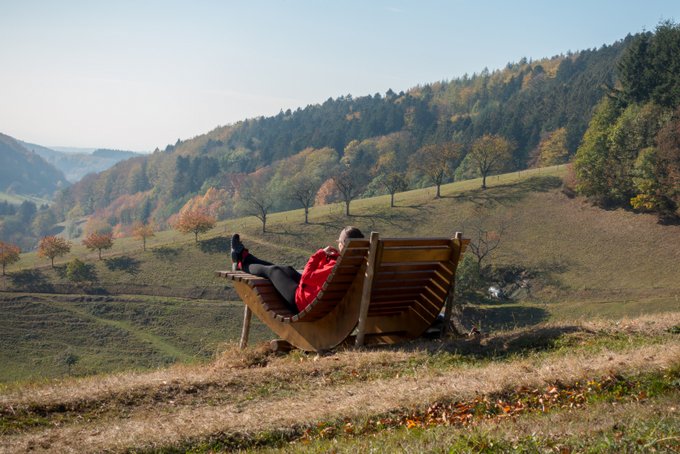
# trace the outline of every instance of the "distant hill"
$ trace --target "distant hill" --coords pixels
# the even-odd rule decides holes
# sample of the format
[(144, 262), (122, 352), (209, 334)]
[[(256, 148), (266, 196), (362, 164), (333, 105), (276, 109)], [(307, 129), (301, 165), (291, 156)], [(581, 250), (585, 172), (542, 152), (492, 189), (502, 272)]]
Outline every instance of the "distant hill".
[(34, 144), (22, 142), (23, 146), (39, 155), (48, 162), (63, 172), (69, 182), (74, 183), (81, 180), (87, 174), (101, 172), (113, 166), (119, 162), (134, 157), (140, 156), (142, 154), (130, 151), (105, 149), (97, 149), (91, 152), (81, 151), (75, 152), (65, 148), (61, 147), (57, 150)]
[(102, 158), (107, 159), (114, 159), (118, 161), (140, 156), (142, 154), (134, 152), (122, 150), (104, 149), (96, 149), (92, 154), (93, 156)]
[(32, 195), (48, 197), (61, 188), (68, 186), (68, 182), (62, 172), (45, 160), (38, 154), (24, 147), (20, 142), (9, 136), (0, 133), (0, 190), (11, 194)]

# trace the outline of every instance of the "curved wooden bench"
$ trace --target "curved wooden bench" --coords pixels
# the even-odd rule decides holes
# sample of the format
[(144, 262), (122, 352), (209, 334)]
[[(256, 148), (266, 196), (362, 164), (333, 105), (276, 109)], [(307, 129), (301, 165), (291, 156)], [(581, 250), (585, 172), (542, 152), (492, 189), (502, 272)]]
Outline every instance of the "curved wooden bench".
[(217, 275), (232, 280), (237, 292), (247, 306), (244, 323), (244, 333), (249, 316), (248, 309), (282, 339), (301, 349), (309, 351), (319, 351), (331, 349), (345, 340), (356, 327), (358, 313), (366, 266), (366, 258), (369, 247), (369, 241), (364, 239), (352, 239), (343, 250), (332, 272), (314, 301), (298, 315), (292, 313), (269, 280), (240, 271), (218, 271)]
[(319, 351), (333, 348), (349, 338), (356, 327), (356, 345), (367, 343), (392, 343), (420, 336), (430, 327), (446, 304), (452, 300), (457, 264), (469, 241), (458, 235), (453, 238), (394, 238), (380, 239), (378, 233), (372, 232), (370, 240), (352, 240), (344, 250), (331, 274), (316, 299), (300, 314), (292, 314), (269, 280), (238, 271), (218, 271), (218, 275), (232, 280), (239, 295), (246, 305), (243, 339), (247, 339), (247, 328), (251, 311), (281, 338), (298, 348), (309, 351)]

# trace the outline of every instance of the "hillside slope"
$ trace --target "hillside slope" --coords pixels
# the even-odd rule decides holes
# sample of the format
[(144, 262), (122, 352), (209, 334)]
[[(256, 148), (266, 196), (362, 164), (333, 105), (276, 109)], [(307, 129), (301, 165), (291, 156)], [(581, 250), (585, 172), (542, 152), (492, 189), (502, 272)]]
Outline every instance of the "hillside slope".
[[(21, 304), (8, 293), (2, 304), (8, 305), (2, 341), (4, 360), (13, 373), (0, 377), (0, 381), (60, 376), (67, 372), (63, 367), (51, 367), (52, 361), (68, 346), (83, 359), (73, 369), (80, 374), (140, 367), (155, 367), (166, 362), (183, 361), (183, 356), (164, 347), (163, 341), (181, 353), (205, 360), (219, 340), (236, 340), (240, 334), (241, 304), (224, 302), (238, 299), (226, 281), (214, 277), (214, 270), (229, 268), (229, 236), (237, 230), (255, 255), (301, 268), (311, 252), (321, 245), (333, 243), (340, 228), (353, 223), (365, 232), (378, 231), (383, 236), (451, 236), (457, 230), (474, 239), (480, 224), (490, 232), (504, 225), (500, 248), (485, 262), (500, 270), (523, 275), (527, 285), (511, 300), (498, 302), (484, 297), (471, 300), (465, 311), (466, 323), (475, 324), (485, 332), (521, 326), (532, 326), (542, 321), (600, 317), (612, 318), (680, 310), (680, 241), (680, 226), (661, 226), (652, 215), (640, 215), (620, 210), (608, 212), (592, 206), (581, 199), (570, 199), (561, 192), (560, 167), (497, 176), (488, 181), (489, 189), (480, 191), (478, 179), (443, 186), (441, 199), (434, 201), (432, 188), (398, 194), (395, 208), (389, 208), (388, 196), (352, 202), (352, 217), (345, 217), (342, 205), (315, 207), (310, 214), (310, 224), (304, 225), (301, 210), (272, 215), (267, 234), (260, 234), (260, 223), (252, 217), (223, 222), (195, 243), (192, 236), (171, 231), (157, 232), (143, 252), (140, 240), (120, 238), (100, 262), (95, 254), (76, 244), (71, 255), (58, 260), (55, 270), (33, 253), (23, 254), (20, 262), (10, 267), (2, 288), (16, 292), (60, 293), (64, 296), (21, 297)], [(93, 271), (94, 281), (77, 285), (66, 279), (64, 265), (74, 257), (83, 259)], [(82, 335), (70, 340), (66, 334), (80, 325), (82, 334), (101, 332), (102, 344), (93, 349)], [(60, 330), (50, 330), (50, 324), (37, 328), (32, 323), (42, 315), (46, 320), (57, 320), (58, 313), (65, 324)], [(163, 342), (149, 342), (138, 335), (143, 331), (158, 337)], [(200, 299), (220, 301), (204, 310)], [(253, 335), (256, 340), (268, 338), (266, 329)], [(69, 296), (75, 293), (88, 293), (100, 296)], [(38, 363), (30, 359), (33, 355), (43, 358)], [(119, 295), (154, 295), (127, 298)], [(175, 303), (174, 297), (191, 299)], [(204, 334), (200, 326), (210, 326)]]
[[(253, 217), (224, 221), (194, 244), (193, 238), (173, 231), (158, 232), (149, 242), (146, 253), (142, 251), (140, 242), (131, 238), (117, 239), (107, 260), (99, 261), (80, 245), (74, 245), (73, 253), (91, 261), (97, 274), (96, 287), (124, 290), (126, 284), (132, 289), (149, 285), (153, 291), (161, 282), (168, 288), (188, 296), (192, 289), (220, 289), (225, 284), (213, 277), (213, 270), (228, 267), (228, 237), (235, 231), (241, 232), (247, 245), (257, 255), (300, 267), (318, 246), (334, 243), (338, 231), (346, 224), (356, 225), (366, 233), (377, 231), (384, 236), (450, 236), (458, 230), (473, 239), (480, 229), (491, 231), (504, 227), (501, 244), (491, 261), (499, 266), (518, 266), (531, 274), (535, 284), (527, 301), (543, 302), (598, 298), (609, 293), (609, 297), (631, 293), (666, 293), (670, 299), (679, 293), (680, 285), (680, 269), (674, 265), (680, 261), (680, 226), (660, 226), (653, 215), (637, 214), (623, 210), (607, 211), (593, 206), (580, 198), (570, 199), (561, 192), (563, 167), (554, 167), (497, 176), (488, 181), (489, 189), (479, 190), (479, 180), (471, 180), (442, 186), (442, 199), (433, 199), (433, 188), (398, 193), (395, 208), (389, 208), (389, 196), (352, 201), (350, 218), (344, 215), (344, 206), (338, 204), (311, 208), (309, 224), (303, 224), (302, 210), (271, 214), (268, 221), (268, 233), (260, 234), (261, 223)], [(41, 281), (56, 286), (69, 283), (31, 252), (10, 270), (40, 266)]]
[(12, 137), (0, 133), (0, 191), (20, 194), (42, 196), (52, 196), (57, 189), (64, 188), (69, 185), (63, 174), (36, 154), (28, 150)]

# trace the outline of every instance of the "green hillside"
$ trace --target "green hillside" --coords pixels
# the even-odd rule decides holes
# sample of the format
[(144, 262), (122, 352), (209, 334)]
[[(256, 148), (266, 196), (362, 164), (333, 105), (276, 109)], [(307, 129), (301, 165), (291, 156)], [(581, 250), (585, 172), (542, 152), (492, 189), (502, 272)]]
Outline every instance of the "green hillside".
[[(488, 181), (489, 189), (481, 190), (477, 179), (442, 186), (442, 198), (435, 201), (433, 187), (397, 194), (396, 207), (390, 209), (388, 196), (354, 201), (349, 219), (340, 204), (312, 208), (309, 225), (304, 225), (302, 210), (273, 214), (268, 224), (268, 233), (261, 234), (259, 220), (246, 218), (223, 222), (195, 243), (192, 236), (170, 231), (158, 232), (143, 252), (141, 242), (130, 238), (118, 239), (102, 261), (79, 245), (74, 245), (71, 255), (57, 261), (55, 270), (33, 253), (23, 254), (20, 262), (10, 267), (2, 288), (30, 294), (3, 293), (1, 305), (8, 316), (2, 320), (3, 381), (64, 375), (66, 368), (53, 362), (67, 349), (81, 358), (71, 371), (78, 374), (157, 366), (177, 361), (185, 362), (210, 358), (219, 342), (238, 339), (243, 306), (225, 281), (215, 278), (213, 271), (229, 267), (228, 248), (230, 235), (237, 230), (255, 255), (301, 267), (314, 249), (333, 242), (342, 226), (353, 223), (367, 233), (376, 230), (384, 236), (449, 236), (458, 230), (474, 240), (481, 219), (486, 230), (504, 228), (499, 249), (489, 261), (499, 272), (511, 270), (526, 277), (528, 285), (512, 300), (500, 303), (477, 294), (466, 309), (466, 322), (476, 324), (487, 332), (549, 321), (628, 316), (680, 310), (680, 271), (676, 265), (680, 256), (680, 226), (659, 226), (654, 216), (599, 209), (578, 198), (568, 198), (562, 191), (563, 166), (495, 176)], [(65, 277), (65, 263), (78, 256), (93, 268), (94, 281), (76, 285)], [(269, 338), (262, 326), (254, 334), (256, 340)], [(91, 345), (91, 339), (99, 339), (102, 345)], [(39, 294), (35, 292), (55, 292), (61, 295)], [(70, 336), (77, 325), (78, 336)]]

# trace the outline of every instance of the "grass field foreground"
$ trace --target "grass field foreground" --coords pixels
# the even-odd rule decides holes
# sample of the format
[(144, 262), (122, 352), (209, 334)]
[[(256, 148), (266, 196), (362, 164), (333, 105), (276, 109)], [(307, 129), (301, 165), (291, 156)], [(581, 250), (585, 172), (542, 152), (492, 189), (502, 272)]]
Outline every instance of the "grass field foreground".
[(479, 338), (413, 343), (395, 347), (340, 351), (327, 357), (298, 353), (280, 357), (254, 347), (243, 352), (229, 348), (209, 366), (177, 366), (149, 373), (122, 374), (63, 380), (57, 383), (7, 388), (0, 393), (1, 451), (70, 452), (215, 452), (240, 448), (310, 452), (382, 450), (390, 446), (401, 450), (436, 451), (467, 447), (469, 452), (548, 448), (582, 450), (599, 445), (604, 451), (615, 452), (617, 447), (672, 449), (678, 448), (678, 395), (680, 388), (680, 312), (662, 316), (573, 324), (551, 324), (505, 332)]

